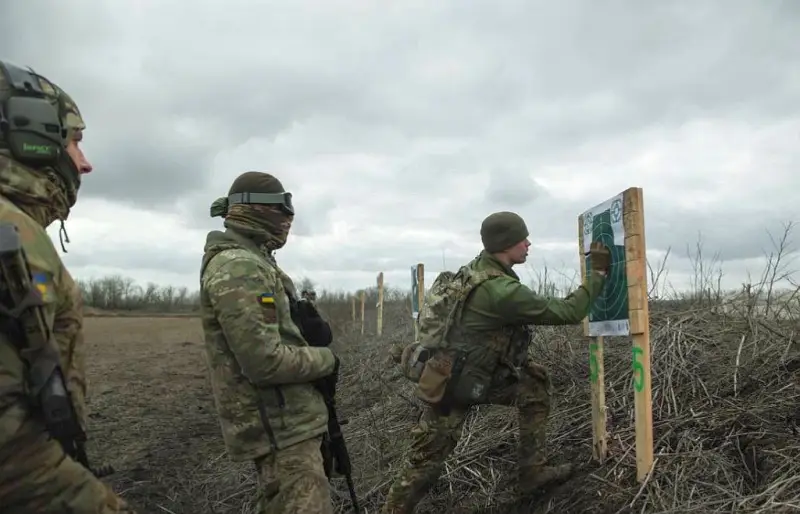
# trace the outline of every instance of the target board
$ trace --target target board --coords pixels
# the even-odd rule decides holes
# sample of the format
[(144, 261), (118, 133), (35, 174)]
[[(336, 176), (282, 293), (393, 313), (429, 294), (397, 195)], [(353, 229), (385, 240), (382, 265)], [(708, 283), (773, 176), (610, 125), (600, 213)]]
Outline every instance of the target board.
[(623, 221), (624, 209), (623, 194), (621, 193), (584, 212), (580, 217), (580, 223), (582, 227), (582, 246), (585, 262), (585, 270), (591, 269), (591, 258), (587, 255), (592, 242), (599, 241), (609, 249), (611, 254), (611, 266), (603, 290), (592, 306), (588, 316), (588, 336), (626, 336), (630, 334), (629, 305), (625, 242), (625, 229)]

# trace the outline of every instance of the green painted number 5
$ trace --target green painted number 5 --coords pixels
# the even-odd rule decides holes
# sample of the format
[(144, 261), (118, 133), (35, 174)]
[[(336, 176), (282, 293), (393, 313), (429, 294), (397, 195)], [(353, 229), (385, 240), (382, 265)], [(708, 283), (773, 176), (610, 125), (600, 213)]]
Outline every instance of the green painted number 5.
[(599, 369), (597, 354), (598, 347), (597, 343), (590, 343), (589, 365), (590, 367), (590, 379), (592, 383), (597, 382), (598, 379)]
[(634, 382), (634, 387), (637, 392), (641, 392), (644, 387), (645, 372), (644, 365), (642, 361), (643, 352), (642, 348), (635, 346), (633, 348), (633, 360), (632, 367)]

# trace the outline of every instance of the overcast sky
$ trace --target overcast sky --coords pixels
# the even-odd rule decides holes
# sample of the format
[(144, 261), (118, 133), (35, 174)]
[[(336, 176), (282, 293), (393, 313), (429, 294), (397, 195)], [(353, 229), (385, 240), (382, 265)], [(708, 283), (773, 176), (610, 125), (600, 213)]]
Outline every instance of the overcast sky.
[[(688, 286), (687, 248), (702, 233), (706, 250), (725, 259), (726, 286), (738, 287), (748, 273), (759, 275), (769, 230), (780, 232), (782, 222), (800, 220), (800, 2), (719, 0), (715, 2), (469, 1), (297, 1), (290, 2), (149, 0), (4, 0), (0, 6), (0, 53), (18, 64), (29, 65), (66, 89), (77, 101), (88, 125), (83, 148), (96, 169), (86, 180), (66, 228), (72, 241), (63, 260), (79, 279), (119, 272), (143, 283), (151, 281), (196, 287), (205, 234), (223, 223), (209, 217), (208, 207), (242, 171), (255, 170), (273, 172), (293, 194), (298, 214), (287, 246), (277, 254), (278, 261), (296, 280), (307, 275), (322, 287), (352, 289), (373, 284), (378, 271), (385, 271), (387, 285), (407, 288), (412, 263), (425, 262), (428, 285), (443, 266), (453, 269), (478, 253), (480, 220), (495, 210), (514, 210), (527, 219), (533, 244), (528, 264), (515, 268), (528, 281), (544, 263), (569, 275), (578, 265), (577, 218), (580, 213), (631, 186), (644, 187), (648, 256), (655, 261), (671, 245), (670, 280), (678, 290)], [(57, 241), (57, 223), (48, 230)]]

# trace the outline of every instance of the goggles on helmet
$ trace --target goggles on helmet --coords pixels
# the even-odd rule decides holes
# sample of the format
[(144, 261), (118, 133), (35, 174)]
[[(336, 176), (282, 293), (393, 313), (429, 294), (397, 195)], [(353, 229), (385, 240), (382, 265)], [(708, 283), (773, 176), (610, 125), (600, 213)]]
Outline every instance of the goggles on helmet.
[(231, 194), (228, 198), (228, 205), (239, 204), (256, 204), (279, 205), (284, 212), (290, 215), (294, 215), (294, 210), (292, 202), (292, 193), (288, 192), (280, 193), (239, 193)]

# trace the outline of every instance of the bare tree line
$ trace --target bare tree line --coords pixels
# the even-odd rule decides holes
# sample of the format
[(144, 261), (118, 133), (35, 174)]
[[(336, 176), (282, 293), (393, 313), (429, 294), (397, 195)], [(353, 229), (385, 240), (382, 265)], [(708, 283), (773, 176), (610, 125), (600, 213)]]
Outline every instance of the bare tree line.
[[(722, 288), (723, 261), (719, 253), (707, 254), (700, 234), (694, 245), (687, 244), (686, 255), (693, 269), (688, 289), (678, 291), (669, 281), (668, 261), (673, 252), (669, 247), (662, 258), (653, 263), (647, 261), (648, 296), (651, 302), (662, 304), (718, 305), (734, 300), (738, 303), (746, 303), (750, 312), (757, 307), (766, 315), (772, 314), (780, 316), (785, 308), (800, 301), (800, 285), (795, 279), (793, 266), (798, 250), (792, 243), (792, 232), (796, 223), (785, 223), (780, 237), (769, 233), (772, 248), (764, 250), (765, 265), (759, 277), (749, 277), (738, 290), (727, 291)], [(131, 278), (119, 275), (105, 277), (78, 281), (85, 305), (94, 309), (112, 311), (191, 312), (199, 309), (199, 291), (171, 285), (160, 285), (150, 282), (142, 287)], [(365, 310), (374, 310), (378, 300), (377, 286), (373, 285), (356, 291), (342, 291), (318, 290), (314, 281), (308, 277), (301, 277), (296, 280), (297, 291), (308, 289), (316, 291), (318, 303), (324, 307), (352, 314), (353, 302), (360, 316), (361, 291), (364, 291)], [(548, 296), (565, 296), (579, 284), (578, 272), (572, 270), (570, 274), (546, 266), (530, 271), (534, 277), (529, 286), (540, 294)], [(406, 303), (410, 314), (411, 291), (387, 286), (384, 290), (384, 305)], [(777, 289), (779, 283), (785, 285), (783, 292)], [(776, 307), (778, 297), (782, 307)]]

